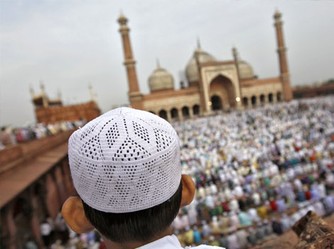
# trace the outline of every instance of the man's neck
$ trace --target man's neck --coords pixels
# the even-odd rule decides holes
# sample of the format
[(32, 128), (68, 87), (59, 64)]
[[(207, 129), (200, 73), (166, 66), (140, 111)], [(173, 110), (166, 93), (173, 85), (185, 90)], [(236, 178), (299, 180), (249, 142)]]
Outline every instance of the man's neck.
[(164, 237), (170, 235), (172, 235), (172, 228), (169, 228), (164, 231), (158, 234), (150, 239), (146, 241), (125, 242), (123, 243), (115, 242), (108, 239), (104, 237), (105, 244), (107, 248), (108, 249), (133, 249), (138, 248), (145, 245)]

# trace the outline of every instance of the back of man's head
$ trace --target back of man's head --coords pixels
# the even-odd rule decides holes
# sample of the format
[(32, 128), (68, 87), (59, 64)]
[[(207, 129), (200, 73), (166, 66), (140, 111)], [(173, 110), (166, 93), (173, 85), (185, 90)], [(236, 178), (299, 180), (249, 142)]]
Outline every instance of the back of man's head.
[(123, 107), (112, 110), (86, 124), (86, 125), (73, 133), (69, 140), (69, 162), (74, 185), (81, 199), (85, 215), (89, 221), (102, 235), (115, 242), (142, 241), (147, 241), (169, 227), (176, 215), (180, 207), (182, 191), (179, 141), (176, 132), (168, 122), (152, 113)]

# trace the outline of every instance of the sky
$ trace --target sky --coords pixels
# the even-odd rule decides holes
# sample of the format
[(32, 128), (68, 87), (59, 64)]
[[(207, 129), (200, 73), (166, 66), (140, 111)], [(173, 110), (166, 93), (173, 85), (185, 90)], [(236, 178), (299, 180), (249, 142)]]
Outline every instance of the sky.
[(141, 92), (149, 93), (147, 79), (156, 67), (157, 61), (172, 74), (177, 89), (187, 64), (197, 46), (198, 38), (202, 49), (214, 56), (218, 60), (232, 60), (232, 46), (237, 48), (241, 58), (251, 64), (256, 75), (261, 78), (278, 76), (279, 72), (275, 32), (273, 24), (273, 15), (276, 9), (282, 12), (285, 40), (288, 51), (288, 60), (292, 85), (308, 84), (334, 78), (334, 1), (318, 0), (184, 0), (177, 1), (162, 0), (117, 0), (0, 0), (0, 126), (6, 125), (19, 126), (36, 123), (31, 99), (30, 88), (36, 93), (40, 93), (40, 82), (42, 82), (49, 97), (54, 98), (60, 93), (64, 104), (82, 103), (90, 100), (89, 85), (91, 85), (98, 104), (103, 113), (116, 106), (128, 103), (128, 88), (122, 46), (117, 19), (122, 12), (129, 20), (130, 35)]

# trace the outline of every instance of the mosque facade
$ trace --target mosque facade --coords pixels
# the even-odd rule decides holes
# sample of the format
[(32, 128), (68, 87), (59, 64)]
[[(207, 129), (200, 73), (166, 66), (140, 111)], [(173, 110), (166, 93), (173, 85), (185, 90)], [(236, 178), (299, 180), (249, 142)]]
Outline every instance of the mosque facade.
[(46, 93), (45, 88), (43, 83), (41, 83), (41, 89), (40, 93), (35, 93), (31, 87), (30, 91), (34, 108), (37, 123), (51, 124), (59, 122), (68, 121), (73, 121), (71, 122), (82, 120), (89, 121), (95, 118), (101, 114), (101, 111), (96, 102), (94, 96), (93, 91), (91, 85), (89, 88), (91, 100), (82, 103), (78, 103), (69, 105), (64, 105), (59, 92), (58, 97), (54, 99), (50, 99)]
[(150, 93), (144, 95), (140, 90), (136, 72), (135, 61), (131, 46), (131, 42), (129, 34), (128, 19), (123, 15), (119, 16), (120, 32), (123, 44), (124, 60), (124, 64), (126, 69), (129, 89), (128, 96), (131, 107), (152, 112), (168, 120), (175, 119), (180, 120), (198, 115), (209, 115), (214, 112), (221, 111), (227, 111), (231, 109), (242, 109), (282, 101), (290, 101), (293, 97), (291, 88), (287, 57), (287, 51), (284, 40), (282, 16), (280, 12), (276, 11), (273, 17), (276, 34), (278, 59), (279, 63), (279, 75), (268, 78), (258, 78), (254, 73), (252, 66), (247, 62), (239, 58), (236, 48), (232, 48), (233, 60), (221, 61), (203, 50), (199, 44), (193, 53), (185, 68), (186, 84), (181, 82), (181, 89), (175, 89), (173, 76), (165, 69), (161, 67), (158, 62), (157, 67), (149, 77), (148, 82)]

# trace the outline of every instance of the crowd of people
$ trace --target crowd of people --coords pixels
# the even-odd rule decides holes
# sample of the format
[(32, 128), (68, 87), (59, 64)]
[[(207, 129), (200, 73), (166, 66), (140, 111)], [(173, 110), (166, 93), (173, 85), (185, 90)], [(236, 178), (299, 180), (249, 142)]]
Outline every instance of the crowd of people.
[[(260, 108), (196, 118), (172, 123), (180, 138), (181, 152), (181, 164), (184, 173), (192, 176), (197, 188), (196, 197), (192, 204), (180, 210), (172, 225), (175, 233), (183, 245), (207, 244), (221, 246), (229, 249), (250, 248), (268, 239), (282, 234), (290, 229), (292, 225), (310, 210), (321, 216), (329, 215), (334, 212), (334, 98), (322, 97), (264, 106)], [(54, 249), (69, 248), (104, 248), (104, 243), (96, 232), (79, 235), (70, 230), (68, 236), (54, 241), (49, 246)]]
[(41, 139), (41, 138), (57, 134), (61, 132), (72, 130), (78, 127), (82, 127), (86, 122), (82, 120), (72, 122), (66, 121), (49, 124), (39, 123), (32, 125), (21, 127), (14, 128), (10, 126), (5, 126), (1, 127), (0, 132), (0, 150), (8, 146), (15, 145), (19, 143), (26, 142), (37, 139)]
[(334, 197), (332, 193), (334, 186), (334, 99), (327, 97), (278, 104), (250, 110), (196, 119), (173, 124), (181, 139), (181, 161), (184, 172), (193, 176), (196, 183), (197, 193), (197, 198), (190, 206), (183, 209), (174, 221), (173, 226), (175, 231), (183, 245), (194, 245), (204, 243), (225, 247), (230, 249), (249, 248), (269, 238), (272, 234), (279, 235), (286, 231), (310, 209), (320, 216), (330, 215), (334, 210)]

